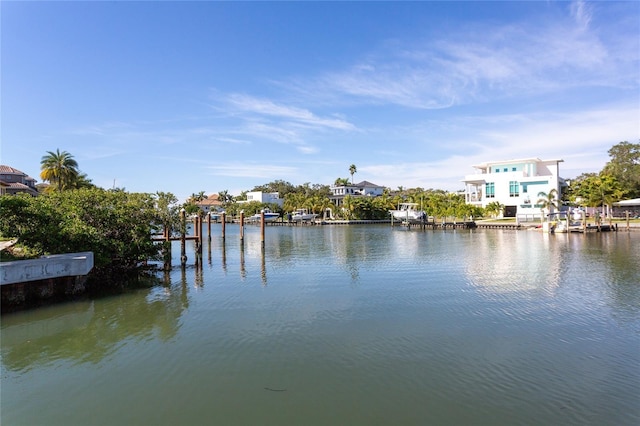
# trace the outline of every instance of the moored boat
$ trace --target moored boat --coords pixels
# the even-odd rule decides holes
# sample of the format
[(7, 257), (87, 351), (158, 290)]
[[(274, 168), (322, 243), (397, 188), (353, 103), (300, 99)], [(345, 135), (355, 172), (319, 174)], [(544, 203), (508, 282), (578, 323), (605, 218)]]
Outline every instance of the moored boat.
[(265, 222), (271, 222), (277, 220), (280, 216), (280, 214), (276, 212), (271, 212), (269, 208), (261, 210), (261, 213), (257, 213), (247, 218), (247, 221), (251, 222), (252, 221), (258, 221), (258, 223), (261, 219), (261, 214), (263, 211), (264, 215), (264, 218)]
[(317, 214), (311, 213), (306, 209), (297, 209), (296, 211), (291, 214), (291, 221), (309, 221), (314, 220), (317, 216)]
[(425, 211), (418, 209), (418, 203), (400, 203), (397, 210), (390, 210), (390, 213), (393, 217), (393, 219), (401, 221), (416, 222), (424, 220), (427, 218)]

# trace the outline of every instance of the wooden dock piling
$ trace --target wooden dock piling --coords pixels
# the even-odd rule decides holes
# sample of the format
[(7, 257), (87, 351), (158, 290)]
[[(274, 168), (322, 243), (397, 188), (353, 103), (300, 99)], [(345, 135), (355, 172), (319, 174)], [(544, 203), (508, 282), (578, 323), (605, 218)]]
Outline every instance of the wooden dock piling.
[(264, 211), (261, 211), (261, 244), (263, 248), (265, 244), (265, 215)]
[(186, 233), (186, 212), (184, 208), (180, 210), (181, 230), (181, 235), (180, 239), (181, 243), (181, 265), (184, 267), (186, 264), (187, 259), (186, 252), (186, 239), (185, 241)]
[(244, 211), (241, 211), (240, 214), (240, 241), (243, 242), (244, 240)]

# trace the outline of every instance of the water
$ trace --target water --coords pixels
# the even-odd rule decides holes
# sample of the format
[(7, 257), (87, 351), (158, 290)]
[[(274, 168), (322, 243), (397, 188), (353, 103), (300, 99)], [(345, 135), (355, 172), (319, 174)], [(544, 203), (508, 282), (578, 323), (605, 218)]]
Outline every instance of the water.
[(193, 267), (193, 248), (188, 245), (189, 266), (183, 272), (179, 266), (179, 245), (174, 246), (174, 269), (166, 278), (166, 285), (100, 300), (73, 303), (3, 316), (1, 328), (1, 419), (3, 425), (389, 425), (461, 424), (524, 425), (640, 425), (640, 232), (579, 235), (548, 235), (533, 231), (412, 231), (386, 226), (267, 227), (263, 253), (258, 227), (246, 227), (244, 249), (239, 242), (237, 226), (228, 226), (224, 246), (215, 226), (210, 251), (205, 241), (202, 268)]

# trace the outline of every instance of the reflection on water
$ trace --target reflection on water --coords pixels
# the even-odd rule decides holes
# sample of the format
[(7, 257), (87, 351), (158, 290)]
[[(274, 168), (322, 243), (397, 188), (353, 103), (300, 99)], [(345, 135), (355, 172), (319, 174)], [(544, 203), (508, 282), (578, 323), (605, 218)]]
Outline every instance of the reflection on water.
[(267, 227), (264, 247), (257, 227), (247, 227), (242, 244), (236, 226), (228, 226), (225, 241), (217, 235), (204, 244), (203, 259), (196, 267), (193, 246), (188, 244), (189, 266), (180, 268), (179, 250), (174, 249), (173, 270), (162, 274), (163, 285), (118, 296), (2, 316), (2, 422), (6, 424), (351, 424), (639, 424), (640, 414), (640, 233), (551, 235), (530, 231), (420, 231), (386, 226), (312, 227)]

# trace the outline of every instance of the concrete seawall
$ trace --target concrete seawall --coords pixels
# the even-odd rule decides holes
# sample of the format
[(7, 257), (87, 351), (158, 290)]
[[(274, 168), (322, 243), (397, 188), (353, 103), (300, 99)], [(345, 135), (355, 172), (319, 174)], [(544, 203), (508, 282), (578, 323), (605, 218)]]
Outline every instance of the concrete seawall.
[(85, 284), (87, 275), (94, 266), (93, 252), (82, 252), (47, 256), (41, 258), (0, 263), (0, 286), (2, 307), (3, 311), (20, 306), (36, 304), (46, 299), (71, 296), (82, 293), (86, 290)]

